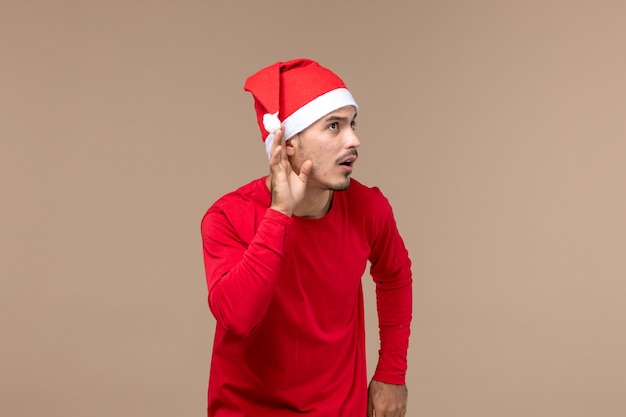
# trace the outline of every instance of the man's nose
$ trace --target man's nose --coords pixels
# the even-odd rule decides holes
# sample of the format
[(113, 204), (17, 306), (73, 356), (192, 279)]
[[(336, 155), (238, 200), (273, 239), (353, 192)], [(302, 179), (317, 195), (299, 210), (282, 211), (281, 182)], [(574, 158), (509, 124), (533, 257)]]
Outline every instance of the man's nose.
[(356, 148), (360, 146), (360, 141), (356, 133), (353, 129), (350, 129), (347, 133), (347, 147), (352, 148)]

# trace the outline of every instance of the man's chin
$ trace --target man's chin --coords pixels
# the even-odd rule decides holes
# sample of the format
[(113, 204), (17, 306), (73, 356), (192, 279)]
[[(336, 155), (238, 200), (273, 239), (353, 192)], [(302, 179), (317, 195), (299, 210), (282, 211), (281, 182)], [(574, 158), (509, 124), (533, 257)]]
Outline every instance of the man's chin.
[(346, 181), (341, 183), (334, 184), (329, 187), (330, 190), (335, 191), (344, 191), (348, 189), (351, 183), (349, 178), (346, 178)]

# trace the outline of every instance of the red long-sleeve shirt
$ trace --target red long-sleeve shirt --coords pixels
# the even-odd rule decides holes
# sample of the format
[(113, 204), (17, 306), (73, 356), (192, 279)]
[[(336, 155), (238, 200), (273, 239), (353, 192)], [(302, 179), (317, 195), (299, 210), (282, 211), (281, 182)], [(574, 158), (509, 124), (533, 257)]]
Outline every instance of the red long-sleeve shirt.
[(208, 396), (208, 415), (216, 417), (278, 417), (304, 414), (313, 417), (366, 415), (367, 391), (365, 356), (365, 333), (361, 279), (369, 260), (376, 289), (381, 347), (374, 379), (391, 384), (404, 384), (412, 307), (412, 280), (408, 253), (398, 232), (390, 205), (379, 189), (366, 187), (354, 180), (346, 191), (334, 193), (331, 209), (320, 219), (289, 217), (270, 209), (271, 197), (262, 177), (219, 199), (206, 213), (201, 224), (209, 306), (217, 322), (212, 356)]

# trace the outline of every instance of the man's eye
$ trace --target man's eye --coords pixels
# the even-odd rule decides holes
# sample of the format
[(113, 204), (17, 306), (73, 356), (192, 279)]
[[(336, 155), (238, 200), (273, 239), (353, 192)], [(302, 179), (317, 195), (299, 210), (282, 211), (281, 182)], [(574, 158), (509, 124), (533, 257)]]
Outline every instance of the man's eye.
[(354, 130), (356, 130), (357, 123), (354, 121), (352, 122), (351, 123), (351, 128)]
[(338, 123), (336, 122), (334, 122), (329, 125), (329, 129), (333, 130), (337, 130), (338, 128)]

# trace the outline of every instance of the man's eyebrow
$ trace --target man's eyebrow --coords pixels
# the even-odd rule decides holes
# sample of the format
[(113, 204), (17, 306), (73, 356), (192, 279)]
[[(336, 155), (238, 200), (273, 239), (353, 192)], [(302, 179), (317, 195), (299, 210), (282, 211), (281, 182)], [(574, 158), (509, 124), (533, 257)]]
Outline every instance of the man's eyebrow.
[[(328, 122), (333, 121), (343, 121), (347, 122), (350, 121), (350, 118), (344, 116), (334, 115), (329, 115), (328, 117), (324, 118), (324, 121)], [(356, 113), (353, 119), (352, 117), (352, 122), (355, 118), (356, 120)]]

